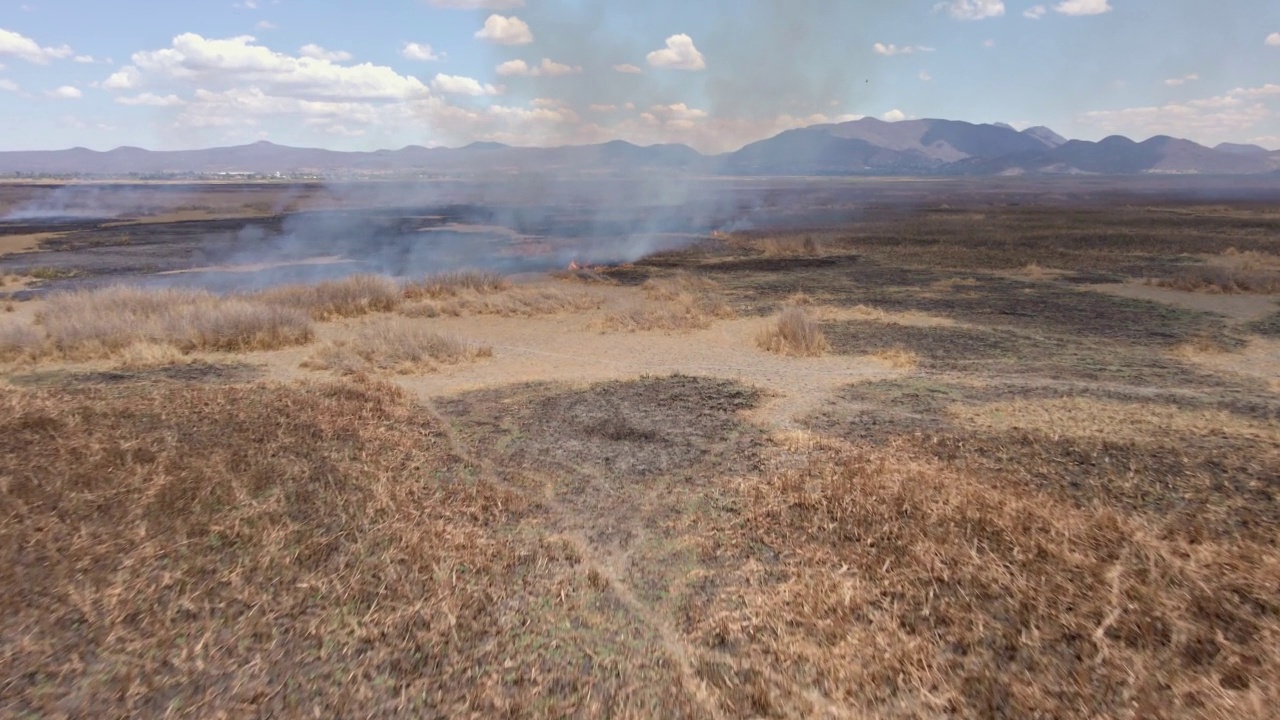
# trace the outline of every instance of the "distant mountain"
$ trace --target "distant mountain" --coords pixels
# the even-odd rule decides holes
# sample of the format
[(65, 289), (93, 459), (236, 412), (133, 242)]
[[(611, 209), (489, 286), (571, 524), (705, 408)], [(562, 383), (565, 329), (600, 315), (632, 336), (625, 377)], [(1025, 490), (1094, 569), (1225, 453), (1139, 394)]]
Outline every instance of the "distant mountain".
[(1005, 123), (983, 124), (937, 119), (890, 122), (867, 118), (850, 122), (793, 129), (722, 155), (705, 156), (685, 145), (640, 146), (622, 141), (559, 147), (516, 147), (494, 142), (477, 142), (461, 148), (429, 148), (418, 146), (368, 152), (347, 152), (283, 146), (264, 141), (242, 146), (183, 151), (151, 151), (130, 146), (102, 152), (79, 148), (58, 151), (0, 152), (0, 176), (17, 173), (128, 176), (174, 173), (223, 174), (428, 174), (464, 176), (551, 172), (560, 173), (694, 172), (733, 175), (909, 175), (1128, 174), (1161, 173), (1258, 174), (1280, 172), (1280, 154), (1258, 146), (1225, 143), (1213, 148), (1162, 135), (1140, 142), (1116, 135), (1097, 142), (1066, 139), (1044, 126), (1019, 131)]

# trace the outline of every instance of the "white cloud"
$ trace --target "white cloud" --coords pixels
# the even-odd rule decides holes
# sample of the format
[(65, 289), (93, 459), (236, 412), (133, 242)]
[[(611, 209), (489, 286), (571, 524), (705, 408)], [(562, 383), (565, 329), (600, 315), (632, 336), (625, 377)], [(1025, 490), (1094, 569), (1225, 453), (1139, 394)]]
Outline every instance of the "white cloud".
[(1195, 73), (1192, 73), (1181, 77), (1166, 79), (1164, 82), (1165, 85), (1173, 87), (1181, 86), (1189, 82), (1199, 80), (1199, 75)]
[(1083, 16), (1103, 14), (1109, 12), (1113, 9), (1109, 4), (1109, 0), (1064, 0), (1054, 7), (1055, 12), (1072, 16)]
[(50, 91), (46, 91), (46, 95), (50, 97), (62, 99), (79, 99), (83, 95), (82, 91), (75, 87), (71, 86), (62, 86)]
[(152, 93), (143, 93), (136, 96), (121, 96), (116, 98), (115, 101), (120, 104), (132, 106), (142, 106), (169, 107), (183, 105), (184, 101), (177, 96), (172, 94), (164, 96), (159, 96)]
[(525, 6), (525, 0), (427, 0), (428, 4), (435, 7), (457, 9), (477, 9), (506, 10), (520, 8)]
[(437, 61), (441, 59), (433, 50), (429, 44), (421, 44), (414, 42), (407, 42), (403, 47), (401, 51), (402, 56), (408, 59), (422, 61)]
[(913, 46), (899, 46), (892, 44), (875, 43), (872, 50), (877, 54), (885, 56), (891, 56), (903, 54), (912, 54), (918, 52), (933, 52), (934, 48), (919, 45)]
[(534, 38), (528, 25), (522, 20), (517, 17), (509, 17), (493, 14), (487, 18), (483, 28), (475, 33), (474, 37), (503, 45), (522, 45), (532, 43)]
[(983, 48), (991, 48), (995, 47), (996, 43), (994, 39), (988, 39), (983, 41)]
[(617, 72), (625, 74), (640, 74), (643, 72), (641, 68), (632, 64), (618, 64), (613, 66), (613, 69)]
[(142, 81), (141, 74), (136, 67), (127, 66), (109, 76), (102, 84), (102, 87), (109, 90), (125, 90), (137, 88), (141, 85)]
[(701, 52), (696, 48), (692, 39), (687, 34), (677, 34), (666, 39), (666, 48), (650, 52), (647, 56), (648, 65), (659, 68), (686, 70), (702, 70), (706, 68), (705, 60)]
[(75, 63), (88, 64), (92, 64), (96, 62), (94, 58), (90, 55), (76, 55), (73, 59)]
[(1280, 114), (1270, 105), (1280, 98), (1280, 84), (1267, 84), (1258, 87), (1233, 89), (1222, 95), (1163, 105), (1085, 112), (1080, 117), (1081, 122), (1109, 133), (1118, 133), (1137, 138), (1161, 134), (1194, 138), (1204, 143), (1239, 138), (1263, 123), (1272, 123), (1280, 118)]
[(1005, 6), (1003, 0), (950, 0), (935, 5), (935, 11), (945, 11), (953, 18), (961, 20), (978, 20), (1005, 15)]
[(590, 111), (596, 113), (612, 113), (617, 111), (618, 107), (612, 104), (592, 104), (588, 107)]
[(931, 75), (925, 70), (921, 70), (918, 77), (922, 81), (928, 82), (933, 79)]
[(64, 44), (58, 47), (42, 47), (33, 40), (18, 33), (0, 28), (0, 55), (7, 55), (14, 56), (32, 63), (47, 64), (50, 60), (67, 58), (73, 54), (72, 48)]
[(320, 60), (325, 60), (335, 62), (344, 62), (352, 59), (352, 54), (345, 51), (334, 51), (328, 50), (316, 44), (306, 44), (300, 50), (300, 56)]
[(277, 29), (278, 26), (274, 23), (270, 21), (266, 20), (261, 20), (256, 23), (256, 28), (262, 30), (270, 30)]
[(538, 66), (531, 67), (523, 60), (518, 59), (505, 62), (499, 65), (496, 70), (497, 74), (504, 76), (553, 77), (581, 73), (583, 69), (579, 66), (570, 66), (544, 58)]
[(21, 89), (16, 83), (9, 79), (5, 78), (0, 78), (0, 90), (11, 92), (17, 92)]
[(1266, 37), (1265, 42), (1266, 46), (1280, 47), (1280, 32), (1273, 32)]
[(1047, 14), (1047, 8), (1043, 5), (1035, 5), (1023, 12), (1023, 17), (1034, 20), (1039, 20)]
[(899, 109), (893, 109), (883, 114), (882, 119), (888, 122), (898, 122), (906, 119), (906, 115)]
[(432, 81), (432, 89), (442, 93), (473, 96), (494, 95), (501, 94), (501, 89), (489, 84), (482, 84), (478, 81), (470, 77), (441, 74), (437, 74)]
[(252, 36), (242, 36), (226, 39), (206, 39), (191, 32), (175, 37), (170, 48), (135, 53), (132, 57), (133, 64), (112, 75), (102, 85), (108, 89), (130, 89), (154, 82), (179, 82), (203, 87), (253, 85), (269, 93), (313, 99), (392, 100), (424, 96), (430, 91), (417, 78), (400, 75), (390, 68), (367, 63), (351, 66), (338, 65), (329, 60), (306, 57), (293, 57), (256, 44)]

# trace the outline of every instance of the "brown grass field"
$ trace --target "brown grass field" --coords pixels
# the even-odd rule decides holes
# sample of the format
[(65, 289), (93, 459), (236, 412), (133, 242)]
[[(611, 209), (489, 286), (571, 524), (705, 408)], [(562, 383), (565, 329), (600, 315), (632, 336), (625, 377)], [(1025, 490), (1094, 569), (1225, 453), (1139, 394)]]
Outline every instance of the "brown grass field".
[(1001, 205), (973, 202), (869, 209), (841, 225), (738, 233), (624, 265), (529, 278), (468, 271), (401, 282), (374, 275), (237, 295), (123, 286), (13, 297), (0, 329), (0, 717), (1275, 718), (1280, 707), (1280, 307), (1280, 212), (1257, 203), (1162, 202), (1147, 196), (1141, 204)]

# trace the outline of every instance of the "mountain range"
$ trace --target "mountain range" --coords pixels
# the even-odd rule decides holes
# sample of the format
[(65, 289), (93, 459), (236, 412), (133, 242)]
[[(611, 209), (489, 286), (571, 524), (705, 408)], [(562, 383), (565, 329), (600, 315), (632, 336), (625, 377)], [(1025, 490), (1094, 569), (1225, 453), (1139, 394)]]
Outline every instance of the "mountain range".
[(850, 122), (818, 125), (788, 131), (722, 155), (706, 156), (685, 145), (638, 146), (624, 141), (561, 147), (517, 147), (481, 141), (461, 148), (427, 148), (419, 146), (369, 152), (349, 152), (283, 146), (264, 141), (242, 146), (182, 151), (153, 151), (127, 146), (104, 152), (85, 149), (0, 152), (0, 174), (128, 176), (183, 173), (210, 174), (410, 174), (467, 175), (528, 172), (624, 172), (658, 170), (730, 175), (968, 175), (1077, 174), (1125, 175), (1154, 173), (1243, 174), (1280, 173), (1280, 152), (1253, 145), (1224, 143), (1213, 148), (1162, 135), (1138, 143), (1121, 135), (1094, 141), (1069, 140), (1042, 126), (1019, 131), (1004, 123), (982, 124), (936, 119), (889, 122), (866, 118)]

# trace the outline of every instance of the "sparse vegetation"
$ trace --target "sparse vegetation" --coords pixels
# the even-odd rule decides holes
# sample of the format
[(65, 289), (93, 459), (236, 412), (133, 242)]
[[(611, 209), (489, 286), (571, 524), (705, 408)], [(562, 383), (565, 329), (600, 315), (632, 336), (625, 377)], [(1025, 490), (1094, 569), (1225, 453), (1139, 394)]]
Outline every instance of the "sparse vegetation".
[(470, 270), (430, 275), (404, 285), (404, 297), (409, 300), (430, 299), (436, 300), (455, 297), (467, 293), (483, 295), (505, 291), (511, 287), (510, 282), (500, 273), (476, 270)]
[(872, 357), (879, 361), (884, 363), (895, 369), (906, 371), (915, 370), (920, 364), (920, 358), (918, 354), (908, 349), (902, 348), (889, 348), (872, 353)]
[(736, 317), (736, 311), (721, 297), (718, 284), (704, 277), (682, 272), (669, 277), (650, 279), (641, 286), (647, 300), (610, 314), (600, 324), (606, 331), (689, 331), (709, 327), (714, 321)]
[(602, 300), (597, 294), (582, 291), (541, 286), (514, 286), (501, 291), (481, 291), (470, 289), (457, 290), (450, 295), (443, 295), (405, 304), (400, 309), (400, 313), (408, 317), (429, 318), (444, 316), (457, 317), (477, 315), (489, 315), (511, 317), (530, 317), (568, 312), (579, 312), (595, 309), (601, 306)]
[(1182, 291), (1231, 294), (1242, 293), (1267, 294), (1280, 294), (1280, 267), (1237, 267), (1217, 265), (1198, 265), (1178, 272), (1170, 277), (1148, 278), (1147, 283)]
[(402, 300), (402, 289), (393, 279), (384, 276), (361, 274), (338, 280), (326, 281), (309, 285), (294, 285), (278, 287), (249, 296), (253, 301), (305, 312), (314, 320), (329, 320), (362, 316), (367, 314), (394, 310)]
[(405, 320), (384, 320), (360, 328), (353, 338), (334, 341), (321, 347), (304, 363), (304, 367), (350, 374), (373, 371), (392, 372), (404, 374), (433, 371), (440, 364), (451, 364), (492, 355), (492, 349), (433, 331), (423, 323)]
[(830, 346), (817, 322), (803, 309), (797, 307), (792, 307), (783, 311), (780, 317), (760, 332), (757, 336), (757, 345), (767, 351), (784, 355), (803, 356), (818, 356), (828, 351)]

